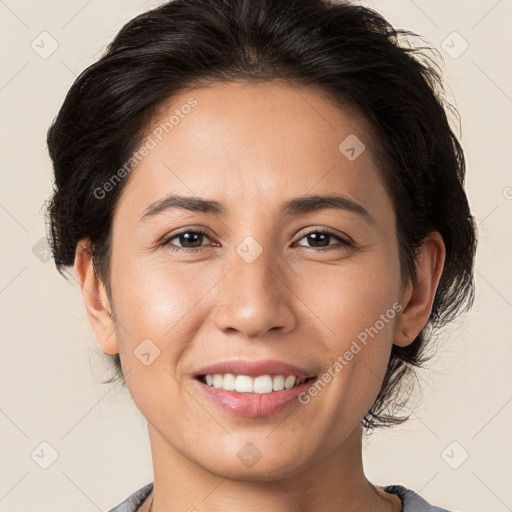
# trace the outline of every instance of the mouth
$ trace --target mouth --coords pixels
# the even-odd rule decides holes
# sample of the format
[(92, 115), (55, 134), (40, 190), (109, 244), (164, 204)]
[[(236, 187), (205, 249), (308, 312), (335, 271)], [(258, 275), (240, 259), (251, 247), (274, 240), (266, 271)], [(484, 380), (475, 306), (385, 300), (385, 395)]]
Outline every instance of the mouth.
[(317, 378), (315, 377), (301, 377), (294, 375), (272, 375), (266, 374), (257, 376), (241, 375), (236, 375), (229, 372), (224, 374), (211, 374), (197, 375), (195, 378), (203, 384), (212, 388), (221, 389), (238, 393), (265, 394), (275, 393), (287, 389), (291, 389), (299, 387)]
[(245, 375), (223, 374), (199, 374), (194, 379), (201, 393), (222, 410), (231, 414), (251, 418), (269, 417), (294, 406), (299, 407), (299, 397), (318, 379), (315, 377), (298, 378), (294, 376), (274, 375), (264, 375), (253, 377)]
[(272, 415), (294, 405), (298, 407), (301, 393), (305, 392), (317, 377), (315, 373), (304, 367), (300, 367), (293, 364), (277, 360), (250, 360), (237, 358), (214, 363), (198, 369), (192, 379), (202, 394), (222, 409), (232, 414), (254, 418)]

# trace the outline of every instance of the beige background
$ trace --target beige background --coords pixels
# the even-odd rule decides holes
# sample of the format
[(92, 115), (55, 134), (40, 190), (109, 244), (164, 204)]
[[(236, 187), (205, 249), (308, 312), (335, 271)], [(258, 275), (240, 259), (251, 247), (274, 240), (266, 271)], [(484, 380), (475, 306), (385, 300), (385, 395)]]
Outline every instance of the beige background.
[[(105, 374), (100, 353), (87, 321), (78, 285), (67, 283), (56, 271), (41, 241), (45, 233), (42, 204), (51, 192), (52, 173), (45, 145), (45, 133), (77, 74), (90, 64), (126, 21), (157, 3), (138, 0), (123, 1), (75, 0), (62, 1), (0, 0), (0, 101), (1, 115), (0, 232), (0, 309), (2, 332), (2, 354), (0, 360), (0, 511), (85, 511), (107, 510), (153, 478), (145, 421), (126, 393), (98, 382)], [(400, 428), (376, 433), (365, 443), (366, 472), (378, 484), (400, 483), (421, 493), (429, 501), (456, 511), (472, 512), (512, 510), (512, 451), (510, 433), (512, 414), (511, 358), (512, 276), (510, 261), (512, 245), (512, 179), (510, 154), (512, 99), (510, 59), (512, 4), (509, 0), (450, 1), (394, 0), (363, 2), (385, 15), (396, 26), (414, 30), (440, 50), (449, 95), (462, 117), (462, 143), (467, 155), (468, 173), (467, 188), (473, 212), (479, 222), (480, 240), (476, 274), (477, 298), (473, 311), (444, 333), (433, 365), (419, 376), (424, 393), (410, 422)], [(52, 462), (53, 449), (58, 457), (46, 470), (41, 467)], [(53, 45), (59, 45), (51, 55), (40, 55), (51, 50)], [(459, 55), (466, 40), (470, 47)]]

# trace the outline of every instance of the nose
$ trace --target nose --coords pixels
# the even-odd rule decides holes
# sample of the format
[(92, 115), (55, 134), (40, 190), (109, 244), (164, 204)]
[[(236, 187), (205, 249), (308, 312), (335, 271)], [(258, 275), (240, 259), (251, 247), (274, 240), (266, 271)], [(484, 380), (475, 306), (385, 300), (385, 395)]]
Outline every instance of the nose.
[(218, 297), (220, 303), (215, 310), (215, 323), (218, 328), (226, 333), (234, 331), (249, 339), (255, 339), (262, 338), (269, 331), (277, 331), (282, 334), (291, 331), (296, 325), (296, 316), (293, 310), (293, 301), (294, 295), (283, 272), (269, 250), (264, 250), (252, 263), (247, 261), (236, 252), (233, 258), (230, 269), (218, 288)]

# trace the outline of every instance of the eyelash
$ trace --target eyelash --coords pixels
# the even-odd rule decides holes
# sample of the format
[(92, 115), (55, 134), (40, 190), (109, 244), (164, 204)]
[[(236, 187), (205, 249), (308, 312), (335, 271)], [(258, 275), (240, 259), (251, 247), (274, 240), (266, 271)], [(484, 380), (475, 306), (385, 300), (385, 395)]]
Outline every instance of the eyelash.
[[(163, 239), (162, 246), (167, 246), (172, 251), (189, 253), (190, 252), (202, 252), (206, 247), (187, 248), (173, 247), (170, 241), (184, 234), (191, 233), (203, 235), (209, 237), (208, 232), (201, 230), (186, 230)], [(342, 238), (332, 231), (324, 229), (317, 229), (306, 233), (299, 239), (299, 241), (311, 234), (322, 234), (329, 235), (337, 239), (341, 244), (343, 248), (347, 248), (354, 247), (354, 244)], [(339, 249), (341, 247), (330, 246), (323, 248), (308, 247), (315, 251), (327, 251)]]

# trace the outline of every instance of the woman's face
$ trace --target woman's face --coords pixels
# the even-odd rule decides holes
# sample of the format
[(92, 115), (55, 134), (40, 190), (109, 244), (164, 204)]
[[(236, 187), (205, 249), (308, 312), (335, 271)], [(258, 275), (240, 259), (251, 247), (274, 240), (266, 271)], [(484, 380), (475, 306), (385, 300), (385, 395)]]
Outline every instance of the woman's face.
[[(113, 222), (111, 277), (113, 307), (118, 322), (113, 342), (119, 351), (129, 391), (163, 450), (173, 450), (212, 473), (236, 479), (262, 479), (269, 475), (290, 475), (331, 455), (348, 439), (376, 398), (386, 370), (402, 296), (394, 208), (378, 172), (365, 126), (313, 90), (274, 82), (261, 85), (223, 84), (181, 93), (152, 125), (136, 165), (120, 198)], [(238, 360), (257, 361), (273, 360), (297, 366), (318, 379), (303, 384), (301, 396), (276, 409), (278, 398), (294, 391), (244, 394), (243, 401), (229, 398), (234, 392), (212, 391), (196, 377), (205, 366)], [(170, 195), (214, 202), (220, 208), (153, 208)], [(328, 203), (287, 203), (312, 196), (340, 196), (341, 201)], [(282, 373), (264, 365), (258, 375)], [(316, 393), (306, 391), (316, 382)], [(242, 370), (222, 373), (245, 374)]]

